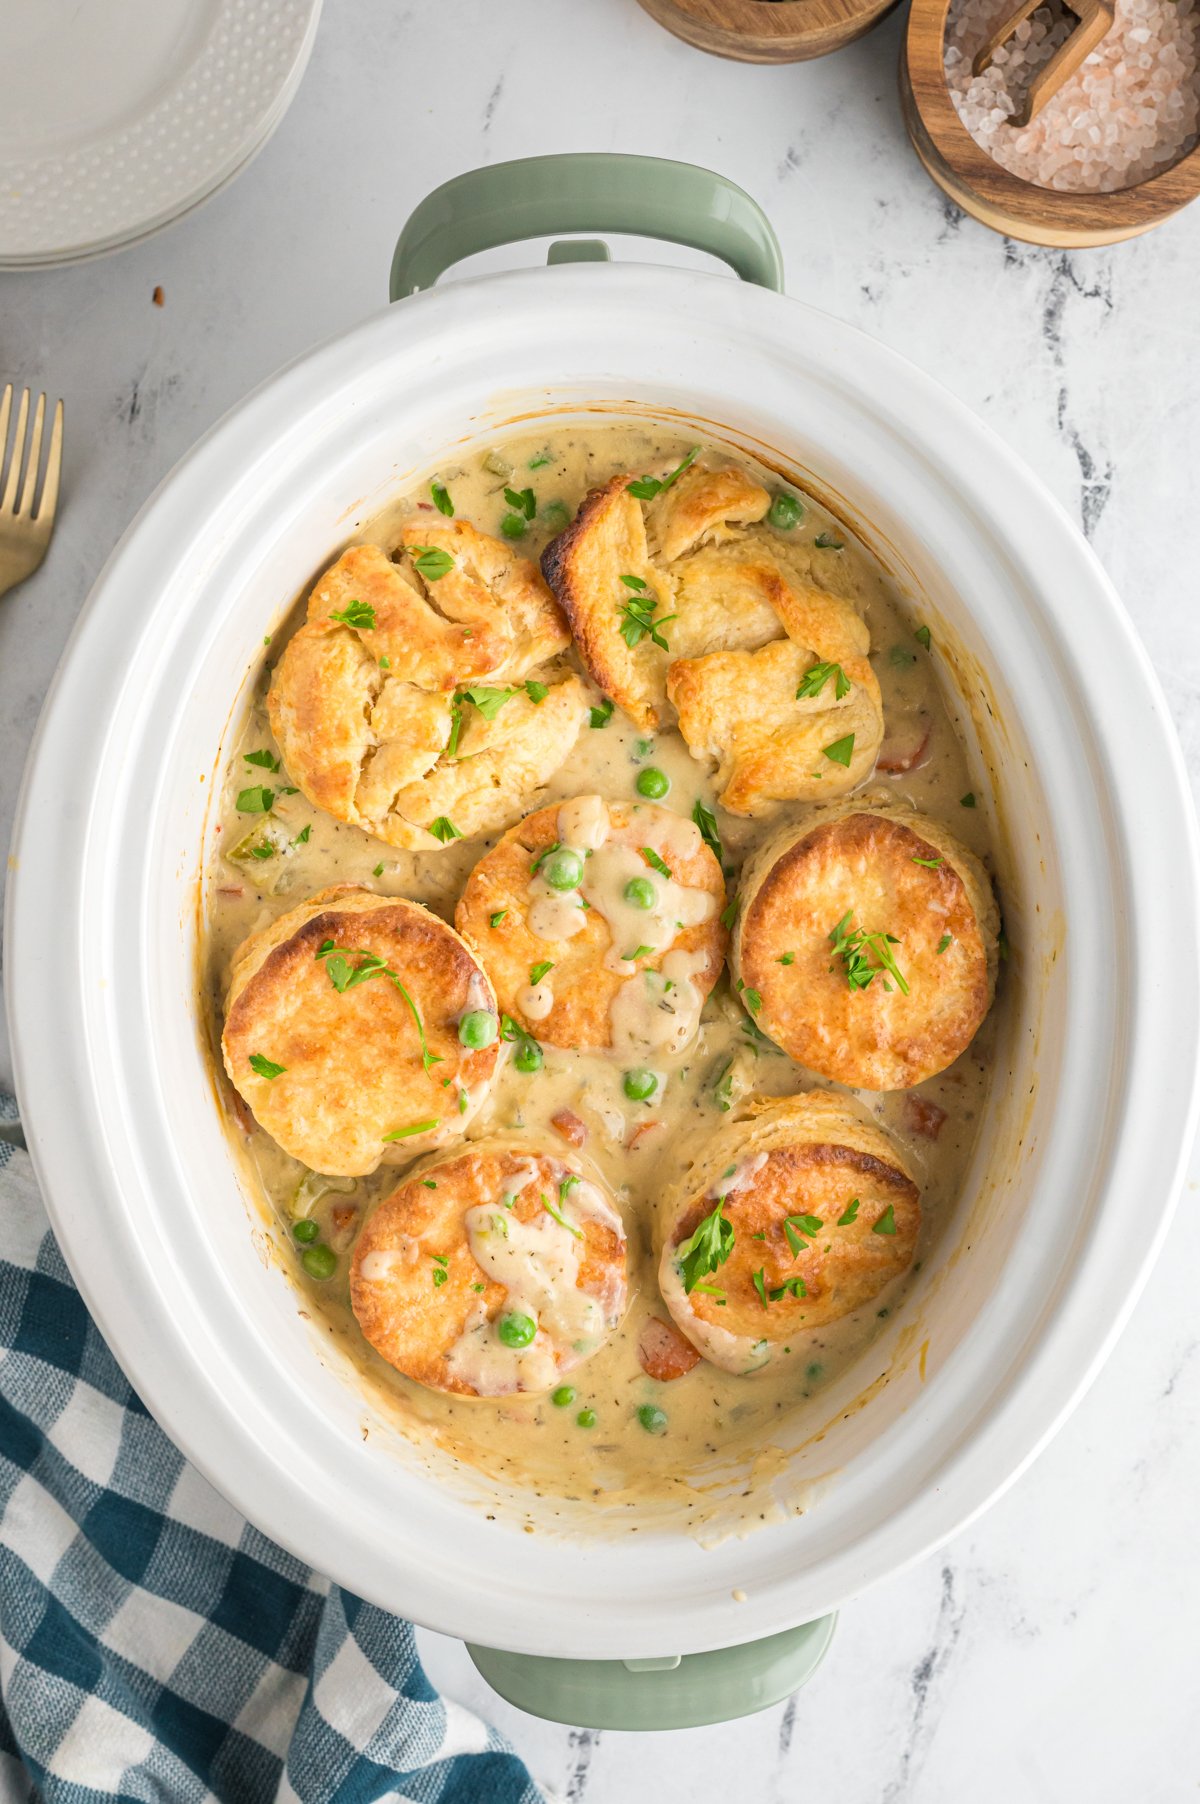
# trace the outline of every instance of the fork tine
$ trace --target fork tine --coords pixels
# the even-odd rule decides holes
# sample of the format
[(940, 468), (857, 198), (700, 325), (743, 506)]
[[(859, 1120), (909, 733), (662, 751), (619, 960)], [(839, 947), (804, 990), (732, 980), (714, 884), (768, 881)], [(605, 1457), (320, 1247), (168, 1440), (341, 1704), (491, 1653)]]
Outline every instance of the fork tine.
[(0, 474), (3, 474), (5, 448), (7, 443), (8, 432), (11, 414), (11, 403), (13, 390), (12, 383), (5, 385), (3, 395), (0, 399)]
[(25, 481), (16, 517), (31, 518), (33, 500), (39, 472), (42, 436), (46, 399), (44, 392), (38, 396), (29, 444)]
[(53, 524), (58, 497), (61, 466), (64, 418), (64, 403), (60, 400), (56, 403), (49, 446), (45, 479), (35, 518), (38, 524), (44, 524), (48, 530)]
[(26, 428), (30, 392), (27, 388), (22, 391), (18, 412), (8, 479), (0, 505), (0, 512), (13, 513), (15, 509)]

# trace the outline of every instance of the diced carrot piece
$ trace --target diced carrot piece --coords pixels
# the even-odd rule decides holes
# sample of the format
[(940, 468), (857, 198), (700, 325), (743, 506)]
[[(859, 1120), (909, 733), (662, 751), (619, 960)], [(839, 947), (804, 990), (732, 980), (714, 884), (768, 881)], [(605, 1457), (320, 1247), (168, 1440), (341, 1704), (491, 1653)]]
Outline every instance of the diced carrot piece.
[(899, 721), (890, 725), (881, 745), (877, 760), (877, 770), (889, 774), (899, 774), (917, 768), (925, 762), (933, 725), (927, 716), (900, 716)]
[(588, 1128), (582, 1119), (571, 1109), (563, 1109), (551, 1116), (551, 1123), (564, 1139), (576, 1147), (583, 1147), (588, 1137)]
[(651, 1316), (646, 1321), (639, 1336), (638, 1351), (639, 1362), (648, 1376), (660, 1382), (667, 1382), (680, 1378), (692, 1370), (699, 1361), (700, 1355), (676, 1326), (656, 1316)]
[(626, 1141), (626, 1150), (634, 1151), (663, 1124), (655, 1119), (643, 1123), (636, 1127)]
[(906, 1096), (904, 1108), (905, 1122), (911, 1131), (930, 1140), (937, 1140), (948, 1113), (936, 1104), (914, 1094)]

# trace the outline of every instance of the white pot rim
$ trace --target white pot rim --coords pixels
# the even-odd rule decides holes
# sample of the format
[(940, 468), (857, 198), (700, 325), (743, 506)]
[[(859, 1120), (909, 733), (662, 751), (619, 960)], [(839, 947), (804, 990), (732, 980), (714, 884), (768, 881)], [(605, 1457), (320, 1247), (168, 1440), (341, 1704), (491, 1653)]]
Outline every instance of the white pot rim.
[[(990, 1503), (1034, 1457), (1085, 1390), (1122, 1329), (1165, 1235), (1198, 1114), (1200, 941), (1176, 935), (1169, 974), (1154, 970), (1153, 950), (1172, 921), (1198, 918), (1200, 859), (1181, 755), (1151, 666), (1097, 561), (1068, 519), (1000, 440), (936, 383), (873, 339), (798, 302), (719, 278), (644, 266), (575, 265), (464, 281), (385, 310), (275, 376), (211, 430), (152, 497), (118, 546), (84, 609), (45, 706), (21, 792), (6, 926), (8, 997), (17, 1080), (36, 1169), (59, 1244), (96, 1322), (142, 1399), (187, 1456), (262, 1531), (354, 1591), (444, 1632), (519, 1651), (618, 1658), (703, 1650), (774, 1632), (821, 1613), (936, 1547)], [(126, 795), (100, 787), (140, 722), (140, 684), (169, 682), (154, 663), (153, 634), (167, 659), (183, 626), (165, 617), (172, 585), (189, 581), (198, 599), (209, 576), (177, 571), (208, 515), (218, 538), (271, 489), (270, 466), (359, 403), (369, 371), (386, 384), (406, 358), (433, 357), (486, 322), (496, 337), (581, 328), (617, 313), (685, 318), (698, 339), (747, 332), (776, 359), (782, 376), (843, 389), (882, 420), (911, 422), (913, 457), (960, 471), (973, 530), (995, 544), (1014, 507), (1037, 538), (1046, 619), (1058, 632), (1054, 648), (1096, 764), (1088, 773), (1047, 775), (1064, 787), (1093, 783), (1103, 802), (1113, 909), (1127, 931), (1111, 1004), (1120, 1029), (1105, 1120), (1092, 1123), (1106, 1162), (1090, 1231), (1045, 1299), (1022, 1320), (1029, 1333), (991, 1389), (956, 1395), (953, 1373), (940, 1385), (938, 1407), (955, 1426), (929, 1478), (847, 1543), (756, 1588), (747, 1606), (730, 1604), (731, 1553), (695, 1554), (695, 1585), (671, 1599), (669, 1620), (625, 1594), (546, 1598), (533, 1610), (527, 1575), (501, 1573), (482, 1591), (467, 1547), (432, 1562), (420, 1541), (383, 1543), (368, 1514), (339, 1521), (338, 1477), (306, 1458), (295, 1417), (276, 1435), (264, 1398), (286, 1415), (294, 1403), (287, 1373), (217, 1368), (221, 1347), (187, 1339), (197, 1315), (192, 1276), (163, 1246), (156, 1264), (146, 1197), (179, 1173), (161, 1155), (170, 1113), (153, 1070), (138, 1097), (111, 1089), (129, 1035), (155, 1027), (145, 995), (114, 1003), (106, 987), (131, 968), (122, 942), (155, 879), (149, 853), (167, 804), (156, 772), (146, 771), (147, 869), (114, 871), (119, 852), (138, 860)], [(98, 1023), (118, 1023), (111, 1064), (98, 1056)], [(1036, 1256), (1037, 1226), (1014, 1251), (1014, 1271)], [(225, 1321), (230, 1359), (249, 1325)], [(923, 1425), (911, 1410), (903, 1431), (916, 1448)], [(1088, 633), (1071, 637), (1067, 615), (1087, 614)], [(739, 1556), (755, 1567), (754, 1536)]]

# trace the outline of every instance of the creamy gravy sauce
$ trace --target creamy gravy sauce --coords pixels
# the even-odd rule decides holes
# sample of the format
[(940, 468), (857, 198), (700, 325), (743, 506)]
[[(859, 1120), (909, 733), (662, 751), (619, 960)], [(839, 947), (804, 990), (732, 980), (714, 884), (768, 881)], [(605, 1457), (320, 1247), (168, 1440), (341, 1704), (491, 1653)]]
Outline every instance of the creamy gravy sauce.
[[(869, 1309), (803, 1337), (755, 1377), (736, 1377), (703, 1362), (681, 1380), (658, 1384), (643, 1374), (635, 1351), (646, 1316), (668, 1314), (657, 1290), (654, 1219), (659, 1200), (697, 1143), (729, 1119), (719, 1101), (793, 1092), (818, 1081), (752, 1034), (724, 976), (700, 1013), (698, 1032), (663, 1036), (646, 1025), (654, 1009), (627, 983), (614, 1019), (621, 1048), (613, 1059), (545, 1050), (544, 1068), (527, 1076), (509, 1066), (468, 1129), (468, 1137), (509, 1131), (557, 1138), (551, 1117), (571, 1109), (589, 1129), (585, 1150), (619, 1199), (629, 1243), (630, 1308), (607, 1346), (571, 1374), (572, 1403), (557, 1407), (547, 1395), (471, 1401), (440, 1396), (401, 1377), (366, 1346), (349, 1309), (347, 1269), (363, 1216), (399, 1181), (395, 1166), (353, 1185), (314, 1177), (267, 1139), (221, 1079), (229, 1127), (282, 1231), (278, 1239), (307, 1310), (352, 1361), (394, 1422), (500, 1481), (547, 1500), (603, 1499), (609, 1529), (635, 1512), (667, 1508), (677, 1529), (704, 1523), (714, 1474), (753, 1492), (782, 1468), (779, 1439), (807, 1407), (815, 1424), (822, 1390), (853, 1362), (904, 1302), (913, 1274), (891, 1286)], [(278, 796), (269, 823), (236, 813), (238, 791), (268, 777), (244, 755), (274, 746), (262, 706), (268, 667), (226, 769), (205, 896), (203, 1006), (216, 1056), (232, 957), (241, 940), (325, 885), (341, 881), (422, 901), (449, 920), (469, 870), (498, 835), (455, 843), (438, 853), (404, 853), (312, 809), (299, 793)], [(988, 812), (961, 803), (972, 787), (962, 747), (938, 689), (938, 649), (924, 647), (891, 582), (840, 522), (799, 489), (805, 512), (788, 539), (789, 557), (818, 584), (854, 599), (869, 627), (889, 737), (916, 746), (928, 731), (928, 756), (920, 768), (869, 780), (855, 799), (894, 801), (942, 820), (967, 847), (989, 860)], [(630, 874), (609, 841), (603, 812), (572, 799), (596, 794), (633, 803), (638, 770), (653, 763), (671, 782), (662, 804), (679, 812), (681, 849), (696, 832), (689, 819), (696, 799), (715, 805), (710, 775), (674, 731), (644, 736), (617, 709), (602, 728), (587, 727), (550, 785), (526, 798), (527, 810), (561, 799), (559, 838), (592, 858), (578, 893), (531, 885), (534, 918), (553, 939), (583, 899), (621, 915), (614, 893)], [(428, 473), (448, 485), (458, 515), (495, 534), (509, 511), (504, 486), (533, 489), (538, 509), (519, 547), (534, 559), (591, 488), (623, 470), (661, 472), (685, 456), (694, 440), (641, 423), (554, 427), (518, 435), (492, 448), (514, 471), (506, 479), (473, 454)], [(953, 1210), (986, 1100), (999, 1002), (967, 1054), (919, 1092), (947, 1113), (936, 1141), (917, 1133), (905, 1093), (858, 1097), (901, 1145), (922, 1188), (923, 1224), (915, 1273)], [(297, 1214), (312, 1214), (339, 1263), (327, 1283), (308, 1279), (287, 1233)], [(426, 481), (361, 529), (356, 539), (391, 547), (401, 523), (430, 502)], [(736, 868), (783, 816), (755, 824), (718, 812), (727, 866)], [(537, 1263), (527, 1247), (492, 1248), (481, 1230), (477, 1257), (501, 1279), (524, 1256), (528, 1282)], [(632, 1060), (649, 1065), (659, 1082), (648, 1102), (630, 1102), (621, 1075)], [(487, 1327), (477, 1322), (456, 1355), (471, 1370), (493, 1357)], [(571, 1261), (572, 1235), (547, 1220), (541, 1253)], [(699, 894), (677, 886), (660, 918), (674, 926)], [(698, 1002), (686, 953), (665, 974)], [(666, 1412), (666, 1431), (648, 1434), (637, 1414), (644, 1403)], [(552, 1007), (552, 974), (545, 992), (521, 1001), (529, 1018)], [(640, 910), (629, 944), (652, 943), (656, 925)], [(301, 606), (270, 645), (269, 663), (303, 615)], [(778, 476), (737, 453), (769, 489), (781, 488)], [(718, 441), (704, 447), (717, 462), (726, 454)], [(272, 857), (248, 857), (266, 838)], [(845, 549), (817, 547), (823, 535)]]

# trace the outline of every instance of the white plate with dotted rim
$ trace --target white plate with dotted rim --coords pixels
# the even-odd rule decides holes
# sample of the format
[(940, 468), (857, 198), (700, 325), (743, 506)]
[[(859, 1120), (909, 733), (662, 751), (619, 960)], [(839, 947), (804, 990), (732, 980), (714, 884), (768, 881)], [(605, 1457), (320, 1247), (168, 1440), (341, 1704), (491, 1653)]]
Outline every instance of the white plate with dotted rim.
[(322, 0), (120, 0), (0, 0), (0, 66), (5, 72), (5, 100), (0, 126), (0, 268), (32, 268), (95, 256), (143, 239), (208, 198), (239, 172), (273, 133), (299, 86), (316, 32)]

